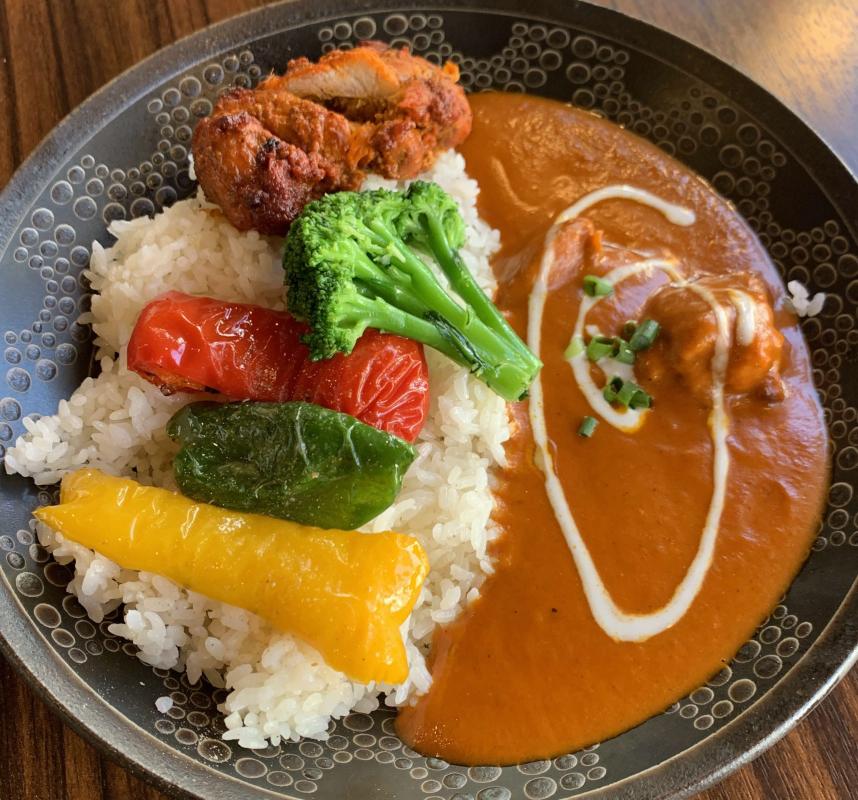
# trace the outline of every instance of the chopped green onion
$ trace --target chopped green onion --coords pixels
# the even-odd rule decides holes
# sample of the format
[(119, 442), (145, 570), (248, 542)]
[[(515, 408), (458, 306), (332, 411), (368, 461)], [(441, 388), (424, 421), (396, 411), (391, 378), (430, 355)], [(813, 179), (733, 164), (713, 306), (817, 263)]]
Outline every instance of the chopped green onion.
[(624, 323), (621, 335), (623, 339), (627, 341), (631, 339), (635, 333), (638, 327), (638, 323), (633, 320), (629, 320)]
[(593, 416), (585, 416), (580, 425), (577, 432), (579, 436), (587, 438), (592, 436), (599, 422)]
[(633, 381), (623, 381), (619, 376), (614, 376), (603, 389), (603, 397), (609, 403), (616, 403), (635, 410), (650, 408), (653, 400), (649, 394)]
[(636, 353), (630, 346), (628, 342), (623, 339), (616, 339), (617, 351), (613, 357), (619, 362), (630, 365), (635, 363)]
[(616, 401), (618, 391), (623, 387), (623, 380), (617, 376), (613, 376), (603, 389), (603, 397), (608, 403), (612, 403)]
[(639, 351), (648, 349), (653, 343), (659, 333), (660, 327), (658, 323), (651, 319), (647, 319), (639, 325), (629, 341), (629, 345), (633, 351)]
[(588, 275), (583, 278), (583, 289), (586, 294), (591, 297), (601, 297), (613, 294), (613, 285), (604, 279), (594, 275)]
[(634, 394), (629, 404), (629, 407), (634, 410), (649, 409), (652, 405), (652, 397), (642, 389)]
[(603, 358), (615, 355), (616, 341), (613, 337), (598, 336), (594, 336), (587, 345), (586, 352), (589, 360), (595, 362)]
[(625, 381), (617, 394), (616, 401), (623, 406), (628, 407), (636, 394), (641, 390), (639, 386), (632, 381)]
[(584, 352), (585, 348), (584, 342), (582, 336), (573, 336), (564, 352), (564, 358), (571, 359)]

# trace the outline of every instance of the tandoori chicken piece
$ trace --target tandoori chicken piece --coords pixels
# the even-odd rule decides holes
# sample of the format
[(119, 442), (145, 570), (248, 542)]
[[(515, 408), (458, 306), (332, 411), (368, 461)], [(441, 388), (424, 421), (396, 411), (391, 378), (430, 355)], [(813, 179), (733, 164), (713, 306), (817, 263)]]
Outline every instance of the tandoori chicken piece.
[(711, 389), (711, 367), (718, 331), (715, 315), (706, 298), (693, 288), (698, 286), (726, 312), (730, 328), (729, 356), (725, 378), (725, 390), (731, 394), (754, 394), (771, 402), (783, 400), (784, 390), (780, 375), (784, 338), (775, 325), (773, 312), (765, 285), (756, 275), (745, 271), (713, 276), (703, 276), (688, 284), (666, 285), (650, 298), (643, 316), (656, 320), (661, 325), (661, 333), (652, 348), (641, 355), (639, 361), (642, 377), (656, 381), (671, 371), (678, 374), (693, 393), (703, 401), (709, 400)]
[[(325, 55), (316, 64), (305, 57), (293, 59), (288, 63), (286, 72), (281, 76), (270, 76), (263, 82), (302, 97), (309, 97), (321, 102), (338, 98), (369, 99), (389, 97), (398, 90), (403, 79), (380, 55), (386, 49), (373, 43), (349, 50), (335, 50)], [(418, 57), (407, 56), (417, 62)], [(423, 58), (418, 61), (426, 63)]]
[(333, 51), (314, 63), (304, 58), (291, 61), (284, 75), (267, 77), (256, 90), (235, 89), (223, 95), (211, 115), (200, 122), (194, 132), (193, 151), (196, 175), (208, 198), (220, 206), (229, 220), (240, 230), (256, 229), (265, 234), (283, 234), (306, 203), (332, 191), (359, 189), (368, 170), (393, 179), (411, 178), (430, 167), (439, 153), (462, 142), (470, 132), (472, 115), (454, 64), (436, 66), (404, 49), (396, 50), (379, 43), (369, 43), (349, 51)]
[(194, 163), (197, 176), (208, 198), (219, 204), (230, 222), (240, 230), (256, 229), (265, 234), (281, 233), (309, 201), (335, 189), (356, 187), (360, 182), (352, 183), (335, 162), (274, 136), (254, 117), (245, 111), (204, 120), (197, 126), (194, 136)]
[[(269, 78), (263, 83), (277, 86), (299, 96), (315, 100), (342, 113), (353, 121), (371, 122), (380, 125), (391, 122), (411, 122), (418, 132), (430, 164), (434, 159), (434, 150), (454, 147), (468, 136), (471, 125), (471, 111), (463, 90), (458, 84), (459, 70), (455, 64), (448, 62), (439, 68), (421, 57), (411, 55), (405, 48), (395, 49), (378, 42), (369, 42), (353, 50), (332, 52), (323, 56), (316, 65), (303, 57), (290, 62), (283, 76)], [(393, 174), (386, 177), (411, 177), (406, 174)]]

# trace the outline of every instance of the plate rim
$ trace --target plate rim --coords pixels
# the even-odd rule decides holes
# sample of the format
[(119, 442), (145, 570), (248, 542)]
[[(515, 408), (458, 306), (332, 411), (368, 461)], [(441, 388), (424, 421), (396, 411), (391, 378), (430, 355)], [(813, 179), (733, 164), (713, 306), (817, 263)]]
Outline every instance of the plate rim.
[[(843, 211), (847, 207), (858, 208), (858, 178), (831, 146), (800, 117), (766, 89), (701, 46), (621, 12), (577, 0), (540, 0), (538, 13), (522, 13), (516, 0), (454, 0), (379, 2), (372, 0), (330, 0), (322, 5), (312, 0), (280, 0), (215, 23), (161, 48), (107, 82), (62, 119), (22, 163), (0, 193), (0, 251), (6, 248), (23, 215), (66, 159), (93, 134), (162, 83), (214, 53), (235, 49), (265, 33), (262, 21), (275, 16), (278, 32), (350, 14), (405, 10), (469, 11), (511, 15), (524, 19), (559, 23), (574, 15), (576, 25), (603, 37), (610, 24), (629, 33), (632, 46), (665, 61), (635, 34), (645, 34), (645, 42), (658, 41), (680, 56), (667, 62), (687, 66), (696, 59), (706, 65), (707, 82), (746, 109), (746, 95), (775, 119), (779, 129), (787, 125), (823, 159), (812, 170), (837, 186), (829, 198), (855, 236), (858, 221)], [(833, 616), (807, 653), (758, 701), (717, 732), (677, 754), (634, 775), (576, 797), (621, 800), (636, 798), (686, 798), (712, 785), (760, 755), (793, 728), (858, 663), (858, 577)], [(192, 800), (246, 800), (249, 796), (282, 798), (290, 796), (247, 784), (186, 756), (163, 743), (130, 720), (85, 684), (48, 644), (44, 636), (31, 623), (4, 576), (0, 593), (0, 651), (40, 698), (72, 728), (99, 751), (164, 792)]]

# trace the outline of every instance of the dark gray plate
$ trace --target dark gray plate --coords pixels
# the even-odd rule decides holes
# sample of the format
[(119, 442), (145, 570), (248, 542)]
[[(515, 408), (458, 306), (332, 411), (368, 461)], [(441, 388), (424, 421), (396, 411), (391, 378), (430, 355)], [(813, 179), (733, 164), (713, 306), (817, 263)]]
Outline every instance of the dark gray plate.
[[(394, 737), (391, 714), (354, 715), (336, 724), (327, 743), (303, 742), (249, 754), (221, 741), (215, 693), (142, 665), (103, 626), (94, 627), (63, 589), (68, 576), (32, 540), (27, 524), (33, 506), (50, 498), (23, 479), (0, 476), (0, 614), (3, 651), (67, 720), (98, 745), (163, 788), (194, 798), (304, 797), (498, 800), (579, 796), (654, 798), (682, 797), (718, 779), (777, 740), (843, 676), (858, 654), (858, 498), (854, 493), (858, 464), (858, 392), (854, 366), (858, 358), (858, 219), (858, 188), (852, 176), (807, 127), (769, 95), (726, 65), (674, 37), (612, 12), (562, 0), (531, 0), (524, 14), (516, 0), (441, 2), (432, 7), (408, 0), (383, 5), (356, 0), (305, 1), (258, 10), (199, 33), (153, 56), (100, 91), (58, 126), (15, 176), (3, 194), (0, 212), (0, 332), (4, 336), (0, 391), (0, 459), (28, 415), (52, 412), (90, 370), (89, 331), (74, 322), (88, 300), (81, 277), (93, 239), (107, 244), (106, 222), (151, 213), (193, 190), (186, 168), (192, 126), (226, 85), (248, 85), (297, 54), (311, 54), (371, 37), (407, 44), (422, 55), (458, 60), (466, 87), (535, 92), (592, 108), (658, 144), (708, 178), (748, 219), (784, 275), (830, 294), (820, 317), (804, 322), (834, 451), (832, 489), (812, 555), (782, 602), (727, 668), (665, 713), (608, 742), (565, 757), (514, 767), (465, 769), (416, 755)], [(176, 703), (172, 717), (160, 717), (153, 700), (170, 691)]]

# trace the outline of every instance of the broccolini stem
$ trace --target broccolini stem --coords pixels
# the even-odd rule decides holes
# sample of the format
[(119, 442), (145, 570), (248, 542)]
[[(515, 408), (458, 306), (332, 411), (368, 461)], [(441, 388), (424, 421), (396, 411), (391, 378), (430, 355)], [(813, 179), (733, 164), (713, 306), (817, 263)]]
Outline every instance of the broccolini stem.
[(433, 254), (450, 282), (451, 286), (464, 301), (472, 306), (483, 323), (504, 337), (518, 352), (525, 362), (538, 368), (542, 364), (511, 327), (506, 319), (475, 280), (456, 250), (450, 245), (440, 219), (429, 214), (421, 215), (421, 222)]
[(391, 247), (391, 263), (398, 267), (409, 276), (415, 295), (420, 298), (428, 309), (439, 314), (469, 338), (478, 347), (493, 355), (493, 360), (521, 357), (517, 346), (520, 342), (513, 332), (509, 341), (505, 338), (502, 331), (496, 331), (484, 322), (469, 308), (463, 307), (445, 291), (431, 270), (397, 234), (385, 226), (383, 222), (376, 220), (371, 224), (374, 233), (387, 239)]
[[(378, 247), (385, 249), (390, 259), (390, 269), (397, 268), (408, 276), (415, 301), (423, 303), (427, 310), (420, 316), (433, 323), (446, 345), (442, 348), (415, 334), (404, 334), (436, 348), (455, 361), (466, 366), (506, 399), (518, 400), (526, 391), (541, 363), (524, 345), (497, 311), (488, 317), (492, 325), (480, 319), (479, 310), (469, 307), (462, 307), (440, 284), (432, 271), (397, 234), (381, 220), (375, 219), (368, 225)], [(474, 282), (471, 292), (482, 298), (483, 304), (495, 308)], [(461, 263), (458, 270), (468, 271)], [(415, 317), (413, 305), (409, 309)], [(447, 245), (448, 257), (451, 251)]]
[(361, 277), (356, 275), (355, 284), (362, 295), (367, 297), (378, 296), (394, 306), (420, 319), (424, 318), (429, 309), (421, 302), (399, 286), (375, 277)]
[(465, 361), (460, 352), (442, 333), (434, 323), (426, 319), (414, 315), (392, 305), (385, 300), (359, 294), (349, 303), (353, 318), (343, 321), (359, 323), (369, 327), (415, 340), (440, 351), (444, 355), (465, 366), (472, 367), (472, 363)]
[(381, 220), (373, 220), (369, 227), (374, 235), (387, 246), (391, 263), (409, 276), (415, 295), (422, 299), (426, 306), (442, 314), (455, 324), (460, 325), (465, 321), (466, 311), (445, 291), (432, 272), (399, 237), (395, 229), (389, 227)]
[[(355, 279), (357, 284), (370, 288), (374, 293), (394, 305), (419, 318), (423, 317), (428, 310), (427, 305), (401, 285), (391, 280), (383, 268), (378, 267), (361, 249), (355, 246), (353, 250)], [(404, 276), (407, 281), (409, 276)]]
[(350, 302), (350, 316), (346, 315), (342, 321), (374, 328), (418, 341), (437, 350), (452, 360), (466, 367), (505, 399), (515, 401), (523, 398), (533, 377), (533, 370), (522, 366), (500, 338), (489, 332), (493, 337), (486, 346), (476, 343), (470, 330), (462, 331), (438, 312), (428, 311), (422, 319), (393, 306), (382, 298), (369, 297), (359, 292)]

